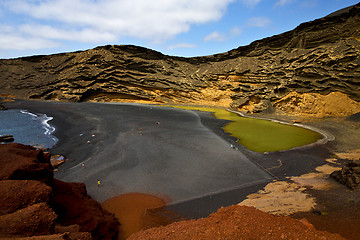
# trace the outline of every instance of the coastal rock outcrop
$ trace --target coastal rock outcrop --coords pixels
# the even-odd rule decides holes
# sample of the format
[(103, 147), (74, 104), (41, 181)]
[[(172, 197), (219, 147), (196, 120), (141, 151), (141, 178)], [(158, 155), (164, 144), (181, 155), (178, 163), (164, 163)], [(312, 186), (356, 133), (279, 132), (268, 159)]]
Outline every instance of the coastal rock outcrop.
[(358, 189), (360, 185), (360, 161), (355, 162), (354, 160), (354, 162), (350, 162), (345, 165), (341, 170), (335, 171), (329, 176), (336, 180), (340, 183), (344, 185), (353, 190)]
[(0, 210), (0, 215), (8, 214), (35, 204), (42, 203), (50, 203), (50, 197), (52, 192), (52, 188), (44, 183), (39, 181), (31, 180), (4, 180), (0, 182), (0, 203), (1, 201)]
[(6, 110), (6, 109), (1, 103), (0, 106), (0, 110)]
[(20, 144), (16, 143), (12, 143), (14, 144), (0, 145), (0, 180), (37, 180), (48, 183), (52, 183), (51, 182), (53, 178), (53, 173), (52, 168), (50, 164), (50, 154), (45, 153), (41, 150), (37, 150), (30, 146)]
[(43, 56), (35, 56), (0, 60), (0, 94), (30, 99), (58, 100), (63, 101), (128, 101), (160, 103), (180, 103), (224, 106), (250, 112), (262, 111), (270, 107), (291, 93), (326, 95), (333, 92), (340, 92), (355, 101), (360, 102), (359, 84), (360, 74), (360, 3), (320, 19), (305, 23), (290, 31), (254, 42), (247, 46), (243, 46), (224, 53), (201, 57), (185, 58), (168, 56), (146, 48), (129, 45), (108, 45), (84, 51)]
[(54, 194), (52, 202), (56, 213), (58, 214), (58, 222), (61, 224), (66, 226), (76, 224), (80, 225), (80, 231), (85, 232), (90, 232), (94, 239), (116, 239), (119, 227), (118, 223), (112, 215), (103, 209), (99, 203), (89, 197), (86, 190), (85, 184), (81, 183), (68, 183), (55, 179), (54, 178), (53, 186)]
[(0, 143), (3, 142), (13, 142), (14, 140), (14, 139), (13, 135), (1, 135), (0, 138)]
[(50, 161), (50, 154), (43, 152), (32, 147), (16, 143), (0, 144), (0, 238), (27, 237), (42, 235), (48, 235), (50, 236), (34, 237), (37, 239), (116, 239), (118, 231), (119, 224), (115, 218), (109, 213), (101, 208), (101, 205), (87, 195), (85, 185), (81, 183), (66, 183), (53, 178), (53, 171)]

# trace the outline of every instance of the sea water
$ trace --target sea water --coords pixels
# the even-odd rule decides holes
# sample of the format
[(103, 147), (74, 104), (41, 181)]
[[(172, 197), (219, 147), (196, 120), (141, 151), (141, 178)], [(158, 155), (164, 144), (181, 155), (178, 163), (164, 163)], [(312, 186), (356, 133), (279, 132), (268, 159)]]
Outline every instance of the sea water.
[(14, 142), (41, 148), (50, 148), (54, 146), (58, 141), (56, 137), (52, 135), (56, 128), (49, 124), (49, 121), (53, 119), (45, 114), (36, 114), (29, 112), (25, 110), (17, 110), (13, 109), (11, 110), (0, 111), (0, 135), (13, 135), (15, 140)]

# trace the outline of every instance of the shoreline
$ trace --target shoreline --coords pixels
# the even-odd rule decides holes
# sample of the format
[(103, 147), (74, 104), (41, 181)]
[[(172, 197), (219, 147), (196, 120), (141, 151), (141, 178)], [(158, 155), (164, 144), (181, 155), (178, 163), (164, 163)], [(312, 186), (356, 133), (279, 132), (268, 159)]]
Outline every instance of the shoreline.
[[(227, 108), (212, 106), (200, 106), (184, 105), (179, 105), (182, 110), (181, 106), (190, 107), (194, 107), (199, 109), (189, 109), (191, 112), (192, 110), (197, 111), (210, 112), (212, 111), (201, 110), (201, 108), (206, 108), (223, 109), (229, 112), (234, 113), (240, 116), (241, 117), (253, 119), (263, 120), (290, 126), (295, 126), (301, 128), (310, 130), (319, 134), (323, 136), (323, 137), (315, 142), (283, 150), (272, 151), (260, 152), (263, 154), (267, 154), (271, 152), (284, 152), (296, 149), (300, 149), (304, 148), (311, 147), (318, 144), (325, 144), (328, 142), (335, 140), (335, 137), (331, 134), (330, 133), (315, 127), (304, 124), (296, 123), (292, 123), (288, 121), (271, 118), (254, 116), (244, 114), (244, 113)], [(233, 121), (224, 119), (217, 118), (214, 113), (214, 117), (220, 120), (225, 120), (231, 122)], [(177, 108), (177, 105), (165, 105), (172, 107)], [(233, 133), (229, 132), (225, 131), (225, 133), (231, 134)], [(223, 130), (227, 125), (226, 123), (226, 125), (222, 127)], [(252, 151), (254, 150), (246, 149)]]
[[(105, 134), (105, 133), (109, 133), (105, 128), (105, 131), (106, 132), (101, 132), (104, 131), (104, 129), (97, 129), (99, 126), (98, 127), (95, 125), (99, 123), (99, 120), (96, 120), (97, 116), (93, 115), (90, 114), (90, 122), (86, 123), (86, 116), (83, 115), (82, 114), (83, 111), (86, 115), (90, 113), (87, 109), (90, 105), (90, 109), (93, 106), (98, 106), (95, 108), (105, 108), (102, 110), (107, 111), (106, 109), (111, 109), (112, 111), (112, 107), (117, 107), (113, 105), (108, 107), (108, 104), (94, 105), (86, 103), (82, 104), (74, 104), (76, 105), (69, 104), (65, 104), (65, 106), (66, 114), (65, 121), (61, 121), (61, 124), (56, 124), (58, 123), (54, 121), (58, 121), (59, 123), (59, 118), (60, 120), (61, 116), (56, 117), (56, 115), (65, 115), (59, 111), (55, 112), (57, 108), (63, 110), (64, 106), (63, 107), (64, 103), (58, 103), (38, 102), (22, 102), (29, 108), (31, 108), (35, 110), (35, 108), (36, 108), (38, 112), (40, 108), (42, 112), (46, 111), (48, 112), (52, 112), (52, 114), (47, 114), (50, 116), (54, 116), (54, 120), (51, 122), (57, 127), (57, 129), (54, 135), (58, 137), (60, 140), (58, 144), (55, 148), (51, 150), (51, 152), (56, 154), (60, 154), (64, 156), (70, 160), (62, 165), (62, 166), (56, 174), (56, 176), (63, 180), (70, 181), (78, 181), (83, 182), (82, 180), (84, 180), (88, 187), (90, 193), (93, 191), (97, 192), (97, 189), (95, 181), (97, 178), (101, 179), (105, 177), (100, 175), (98, 177), (89, 175), (87, 176), (89, 177), (84, 176), (89, 180), (83, 179), (81, 179), (80, 175), (78, 174), (83, 174), (84, 170), (83, 172), (81, 168), (81, 164), (85, 159), (85, 169), (90, 168), (94, 169), (95, 165), (92, 163), (86, 160), (87, 159), (92, 155), (91, 151), (94, 153), (103, 149), (105, 150), (103, 151), (108, 151), (112, 152), (113, 147), (110, 146), (116, 146), (113, 144), (123, 144), (121, 141), (116, 143), (114, 143), (110, 140), (112, 140), (111, 134), (115, 134), (110, 132), (110, 134), (110, 135)], [(130, 133), (134, 135), (126, 135), (128, 139), (127, 141), (132, 141), (133, 137), (135, 141), (143, 141), (143, 140), (147, 141), (148, 135), (145, 131), (156, 131), (158, 130), (154, 129), (156, 119), (161, 115), (157, 115), (153, 120), (150, 120), (150, 126), (149, 123), (143, 123), (139, 124), (143, 126), (140, 127), (147, 127), (142, 130), (144, 135), (140, 137), (141, 138), (135, 136), (140, 136), (133, 130), (126, 130), (129, 134), (130, 132), (128, 131), (133, 131)], [(235, 164), (239, 164), (234, 161), (236, 159), (244, 159), (244, 161), (247, 161), (245, 156), (241, 156), (240, 151), (239, 153), (228, 150), (225, 150), (227, 151), (221, 154), (225, 154), (224, 155), (225, 158), (230, 159), (234, 159), (234, 160), (230, 160)], [(214, 134), (205, 129), (204, 129), (197, 133), (201, 134), (198, 136), (205, 134), (207, 137), (203, 139), (208, 139), (209, 136), (211, 141), (218, 141), (220, 140), (222, 142), (219, 142), (221, 146), (226, 145), (228, 145), (228, 143), (224, 143), (226, 142), (217, 136), (219, 135), (207, 135), (210, 134)], [(185, 195), (182, 198), (175, 190), (170, 190), (167, 186), (169, 193), (175, 193), (174, 197), (175, 196), (179, 196), (178, 200), (174, 199), (175, 201), (173, 202), (178, 202), (179, 200), (183, 201), (187, 199), (192, 199), (197, 198), (205, 195), (200, 192), (199, 194), (195, 194), (195, 197), (194, 195), (190, 198)], [(216, 189), (221, 189), (225, 188), (220, 185), (223, 184), (227, 181), (229, 181), (230, 185), (235, 184), (236, 181), (228, 177), (226, 177), (228, 180), (225, 179), (223, 183), (222, 182), (222, 181), (215, 183), (213, 190), (209, 191), (211, 192), (215, 192), (219, 191)], [(193, 123), (200, 124), (200, 119), (197, 114), (191, 113), (187, 113), (186, 116), (187, 121), (196, 121)], [(195, 145), (190, 143), (185, 143), (188, 142), (188, 139), (184, 138), (184, 142), (180, 144), (182, 145), (184, 144), (189, 146), (191, 150), (194, 146), (196, 148), (198, 144), (205, 144), (204, 146), (200, 145), (198, 147), (204, 148), (208, 148), (207, 144), (212, 144), (211, 142), (207, 143), (196, 143)], [(160, 129), (164, 127), (164, 132), (160, 132), (156, 134), (161, 134), (159, 139), (158, 140), (162, 139), (161, 135), (169, 131), (172, 131), (167, 125), (168, 120), (164, 119), (164, 121), (161, 121)], [(145, 115), (149, 113), (151, 117), (152, 111), (156, 109), (151, 109), (151, 106), (147, 106), (142, 110), (135, 113), (138, 114), (142, 115), (143, 110)], [(197, 174), (198, 174), (203, 170), (194, 170), (198, 168), (197, 165), (193, 170), (190, 166), (194, 164), (195, 163), (188, 162), (189, 168), (185, 173), (184, 171), (184, 175), (188, 174), (186, 172), (189, 172), (198, 171)], [(190, 158), (202, 158), (198, 154), (200, 154), (201, 153), (191, 152), (185, 153), (186, 154), (192, 154), (188, 156), (192, 157)], [(203, 191), (210, 187), (211, 189), (211, 184), (207, 183), (204, 183), (207, 181), (202, 179), (203, 183), (199, 182), (199, 184), (203, 184), (204, 186)], [(74, 117), (78, 118), (79, 114), (83, 120), (81, 126), (74, 121)], [(101, 124), (100, 128), (108, 127), (106, 128), (111, 129), (111, 127), (107, 125), (113, 123), (106, 121), (102, 123)], [(207, 118), (215, 123), (215, 125), (222, 124), (223, 121), (219, 121), (216, 119), (212, 119), (208, 116)], [(202, 157), (204, 160), (207, 159), (211, 159), (210, 154), (212, 153), (205, 153), (209, 156), (205, 157), (206, 155)], [(181, 177), (179, 176), (182, 180), (180, 181), (187, 185), (187, 179), (186, 181), (185, 177)], [(181, 126), (178, 124), (188, 124), (182, 120), (181, 121), (174, 125), (175, 126)], [(74, 175), (75, 177), (71, 179), (70, 179), (64, 174), (69, 174), (70, 172), (70, 175)], [(179, 138), (180, 137), (182, 133), (181, 132), (178, 136), (179, 139), (174, 139), (174, 141), (178, 142), (183, 137)], [(163, 111), (168, 111), (161, 108), (161, 109), (156, 110), (160, 112), (155, 113), (158, 114), (162, 112)], [(253, 171), (259, 172), (254, 175), (256, 177), (257, 174), (260, 174), (260, 171), (256, 170), (255, 169), (257, 168), (252, 168), (255, 170), (250, 170)], [(81, 137), (81, 138), (77, 136), (79, 135), (77, 134), (81, 132), (85, 134)], [(71, 116), (74, 115), (74, 108), (81, 110), (76, 112), (75, 116)], [(139, 192), (139, 190), (135, 188), (136, 189), (131, 189), (131, 192)], [(20, 106), (23, 104), (18, 104), (17, 108), (21, 108), (25, 106)], [(90, 144), (86, 144), (86, 142), (89, 138), (91, 142)], [(88, 128), (84, 131), (82, 131), (84, 127), (84, 124)], [(108, 198), (108, 197), (99, 199), (98, 200), (102, 201)], [(77, 149), (76, 153), (75, 151), (68, 148), (75, 148)], [(177, 111), (172, 111), (175, 117)], [(96, 135), (92, 140), (91, 136), (92, 134)], [(180, 157), (177, 161), (179, 160), (181, 161), (185, 160)], [(212, 169), (211, 167), (210, 171), (217, 171), (219, 170)], [(225, 134), (221, 133), (222, 137), (226, 136)], [(153, 146), (156, 147), (164, 148), (162, 146)], [(172, 157), (176, 156), (180, 154), (176, 154), (170, 157)], [(249, 176), (248, 179), (257, 178), (251, 177)], [(103, 182), (109, 186), (110, 183)], [(251, 166), (251, 163), (247, 163), (248, 166)], [(132, 149), (134, 145), (129, 145)], [(179, 165), (175, 162), (171, 163), (177, 165)], [(219, 165), (219, 169), (224, 168)], [(70, 142), (64, 142), (68, 140), (72, 141)], [(166, 193), (160, 192), (158, 193), (161, 193), (166, 195)], [(82, 141), (82, 143), (81, 144), (77, 141)], [(77, 121), (82, 121), (79, 119), (77, 119)], [(64, 138), (60, 136), (63, 134)], [(165, 138), (169, 139), (167, 135)], [(166, 144), (163, 142), (161, 142), (161, 144)], [(173, 148), (171, 144), (169, 147)], [(219, 147), (212, 147), (216, 149)], [(150, 155), (152, 151), (150, 148)], [(151, 192), (153, 194), (158, 192)], [(115, 113), (114, 116), (118, 117)], [(164, 117), (169, 114), (167, 114), (162, 117)], [(177, 151), (179, 150), (175, 149), (173, 150)], [(169, 150), (167, 150), (163, 153), (165, 153)], [(188, 186), (191, 188), (193, 187), (190, 187), (192, 184)], [(199, 128), (198, 126), (194, 129)], [(92, 180), (89, 178), (96, 179)], [(174, 160), (178, 158), (177, 156)], [(80, 159), (78, 158), (82, 159), (84, 160), (78, 160)], [(173, 174), (178, 174), (174, 172)], [(95, 118), (95, 122), (93, 121)], [(113, 120), (112, 118), (112, 122), (114, 122)], [(59, 137), (57, 136), (61, 134)], [(233, 139), (232, 137), (229, 139)], [(145, 147), (145, 145), (141, 147)], [(238, 155), (236, 154), (240, 154), (240, 156)], [(157, 157), (153, 156), (156, 158), (159, 158)], [(64, 129), (65, 131), (61, 130)], [(174, 134), (173, 132), (171, 135)], [(252, 182), (253, 180), (249, 181)], [(87, 134), (87, 136), (84, 135)], [(219, 145), (218, 142), (217, 145)], [(222, 149), (224, 149), (223, 146)], [(177, 120), (178, 121), (181, 119)], [(105, 149), (110, 149), (108, 150)], [(231, 173), (230, 176), (232, 175)], [(169, 177), (171, 176), (170, 174)]]
[[(320, 134), (323, 135), (324, 138), (317, 141), (317, 142), (310, 144), (298, 147), (295, 148), (310, 146), (317, 143), (322, 144), (335, 140), (335, 138), (333, 135), (318, 128), (310, 126), (305, 124), (297, 123), (292, 123), (281, 120), (263, 117), (259, 117), (247, 115), (238, 111), (235, 111), (227, 108), (228, 111), (231, 112), (235, 113), (241, 116), (241, 117), (252, 118), (257, 119), (266, 120), (282, 124), (289, 125), (297, 126), (303, 128), (311, 130)], [(284, 150), (285, 151), (292, 150), (293, 148), (292, 149)]]
[[(320, 127), (326, 131), (331, 130), (335, 137), (334, 140), (320, 145), (308, 146), (305, 148), (288, 150), (284, 152), (271, 152), (267, 154), (262, 154), (250, 151), (242, 147), (239, 147), (246, 157), (247, 157), (255, 164), (268, 171), (276, 180), (289, 181), (288, 177), (293, 176), (298, 176), (316, 171), (316, 167), (326, 164), (326, 159), (333, 157), (334, 153), (342, 150), (354, 149), (359, 142), (357, 137), (350, 134), (356, 134), (356, 127), (360, 123), (354, 122), (354, 128), (348, 124), (344, 124), (345, 118), (331, 118), (329, 119), (318, 119), (317, 121), (307, 122), (313, 127)], [(178, 202), (167, 206), (168, 210), (173, 211), (187, 218), (199, 218), (207, 216), (222, 206), (229, 206), (239, 203), (249, 195), (264, 188), (267, 182), (265, 182), (243, 188), (228, 189), (230, 191), (218, 192), (212, 195), (207, 195), (199, 196), (189, 201)], [(61, 107), (64, 103), (56, 104), (54, 109), (50, 103), (30, 103), (25, 102), (14, 105), (19, 108), (22, 104), (35, 110), (40, 110), (42, 109), (63, 117), (65, 121), (60, 121), (54, 117), (54, 121), (58, 122), (61, 127), (57, 128), (55, 134), (62, 135), (71, 142), (62, 142), (63, 145), (54, 150), (59, 151), (63, 151), (70, 148), (73, 148), (76, 141), (70, 141), (78, 131), (86, 129), (90, 132), (95, 132), (99, 130), (90, 119), (84, 116), (89, 113), (79, 106), (79, 112), (73, 112), (74, 108), (69, 106)], [(202, 124), (213, 131), (217, 135), (225, 139), (229, 143), (235, 143), (236, 139), (223, 131), (220, 126), (226, 122), (209, 117), (207, 113), (202, 113), (200, 117)], [(346, 187), (337, 185), (338, 187), (334, 194), (341, 200), (344, 196), (338, 193), (342, 193)], [(88, 149), (88, 152), (81, 151), (81, 153), (69, 152), (75, 157), (77, 153), (78, 155), (85, 156), (95, 149)], [(322, 199), (322, 204), (327, 204), (330, 200)], [(313, 195), (317, 196), (320, 194), (309, 189)], [(360, 198), (356, 192), (352, 194), (356, 199)], [(57, 112), (57, 108), (62, 109), (65, 113)], [(78, 125), (73, 120), (82, 121)], [(76, 168), (81, 162), (72, 165)], [(282, 161), (282, 165), (280, 168), (278, 160)], [(299, 216), (305, 216), (310, 219), (312, 215), (310, 217), (305, 214)], [(290, 122), (291, 119), (285, 116)], [(322, 226), (325, 230), (327, 226)], [(80, 113), (84, 111), (85, 115)], [(75, 160), (72, 157), (70, 161)], [(327, 212), (331, 212), (329, 208)]]

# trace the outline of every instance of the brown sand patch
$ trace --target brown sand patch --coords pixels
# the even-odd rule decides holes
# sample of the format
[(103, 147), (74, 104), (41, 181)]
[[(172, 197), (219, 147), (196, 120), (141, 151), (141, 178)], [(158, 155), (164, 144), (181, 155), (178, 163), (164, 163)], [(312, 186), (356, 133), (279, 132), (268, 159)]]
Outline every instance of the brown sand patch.
[[(327, 190), (334, 187), (335, 182), (329, 179), (329, 175), (334, 171), (341, 169), (340, 167), (336, 167), (326, 164), (316, 168), (316, 172), (301, 175), (301, 176), (288, 178), (293, 182), (281, 181), (275, 181), (265, 186), (264, 190), (261, 190), (254, 194), (249, 195), (246, 199), (238, 204), (241, 205), (252, 206), (263, 211), (275, 214), (289, 215), (298, 212), (304, 212), (312, 210), (316, 206), (315, 199), (304, 191), (308, 188), (318, 190)], [(335, 159), (330, 159), (331, 162), (335, 162)]]
[(335, 171), (341, 169), (341, 167), (336, 167), (326, 164), (316, 168), (317, 172), (305, 174), (298, 177), (291, 177), (290, 179), (296, 183), (302, 186), (304, 186), (317, 190), (327, 190), (333, 187), (335, 183), (329, 179), (330, 174)]
[(354, 150), (346, 152), (340, 153), (336, 153), (336, 156), (339, 158), (349, 160), (359, 161), (360, 159), (360, 149), (355, 149), (357, 150)]
[(129, 237), (133, 233), (153, 227), (161, 226), (169, 224), (175, 221), (178, 217), (168, 211), (164, 209), (167, 203), (166, 201), (161, 198), (152, 195), (140, 193), (129, 193), (114, 197), (105, 201), (102, 205), (102, 207), (111, 213), (113, 213), (120, 223), (119, 239), (125, 239)]
[[(331, 183), (331, 188), (325, 189), (318, 189), (311, 185), (309, 191), (316, 200), (317, 205), (316, 207), (316, 211), (312, 212), (301, 212), (293, 214), (292, 217), (299, 219), (305, 218), (313, 224), (319, 230), (337, 233), (348, 239), (355, 240), (359, 239), (360, 225), (360, 192), (350, 190), (346, 187), (328, 178), (332, 171), (340, 169), (341, 163), (339, 159), (343, 159), (351, 161), (354, 160), (359, 159), (359, 149), (346, 152), (336, 153), (334, 158), (326, 159), (327, 163), (330, 163), (319, 167), (315, 169), (320, 173), (317, 173), (317, 177), (321, 176), (324, 177), (324, 181)], [(329, 166), (329, 164), (336, 165), (340, 167)]]
[(298, 184), (302, 186), (304, 186), (317, 190), (326, 190), (331, 188), (332, 184), (325, 178), (323, 174), (319, 173), (308, 173), (310, 174), (305, 174), (298, 177), (291, 177), (291, 180)]
[(252, 206), (260, 210), (270, 213), (276, 214), (287, 215), (291, 214), (295, 212), (304, 211), (310, 211), (316, 204), (314, 199), (304, 192), (306, 189), (299, 184), (282, 181), (274, 181), (265, 186), (264, 190), (261, 190), (256, 193), (249, 195), (245, 200), (238, 204), (239, 205)]
[(339, 164), (338, 161), (338, 159), (336, 158), (330, 158), (326, 159), (327, 162), (333, 164)]

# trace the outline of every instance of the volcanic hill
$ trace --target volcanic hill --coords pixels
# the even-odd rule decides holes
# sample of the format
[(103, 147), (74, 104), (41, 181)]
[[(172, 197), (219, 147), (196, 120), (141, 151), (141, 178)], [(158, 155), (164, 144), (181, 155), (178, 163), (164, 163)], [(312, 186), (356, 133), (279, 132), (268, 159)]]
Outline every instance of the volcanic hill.
[(15, 59), (0, 59), (0, 94), (13, 96), (18, 98), (69, 101), (77, 102), (86, 101), (130, 101), (160, 103), (173, 103), (207, 105), (214, 105), (252, 112), (258, 112), (273, 106), (287, 112), (298, 111), (307, 113), (308, 109), (314, 109), (317, 113), (319, 106), (314, 106), (314, 102), (325, 101), (324, 96), (332, 92), (338, 93), (332, 98), (339, 104), (339, 97), (351, 105), (344, 113), (338, 111), (335, 115), (351, 115), (359, 108), (360, 94), (360, 4), (338, 11), (323, 18), (302, 24), (293, 30), (282, 34), (256, 41), (247, 46), (243, 46), (225, 53), (208, 56), (188, 58), (168, 56), (146, 48), (129, 45), (109, 45), (83, 51), (43, 56), (34, 56)]

